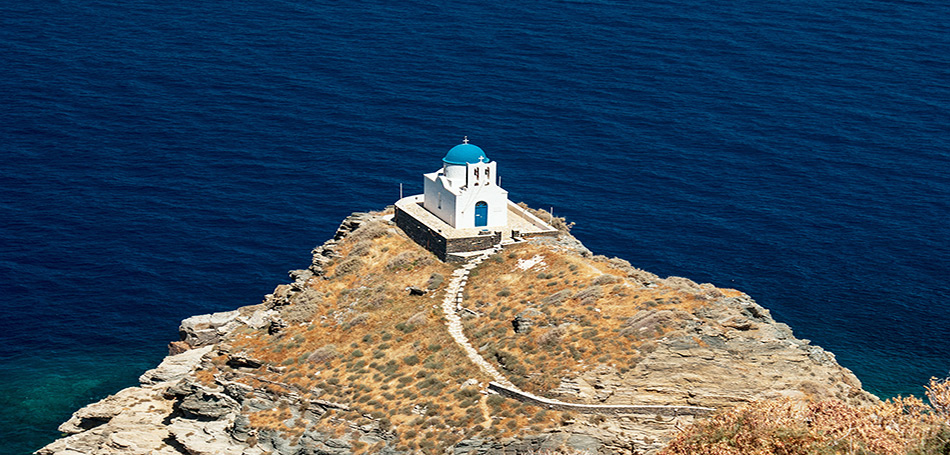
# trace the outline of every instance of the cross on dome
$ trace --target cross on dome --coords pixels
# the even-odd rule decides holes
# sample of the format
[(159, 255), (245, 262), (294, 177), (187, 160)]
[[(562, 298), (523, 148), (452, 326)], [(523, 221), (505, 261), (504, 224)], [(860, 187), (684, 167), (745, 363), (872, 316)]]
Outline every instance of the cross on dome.
[(468, 164), (483, 163), (487, 163), (491, 162), (486, 153), (479, 147), (471, 143), (466, 136), (461, 143), (450, 149), (443, 159), (444, 165), (459, 165), (464, 166)]

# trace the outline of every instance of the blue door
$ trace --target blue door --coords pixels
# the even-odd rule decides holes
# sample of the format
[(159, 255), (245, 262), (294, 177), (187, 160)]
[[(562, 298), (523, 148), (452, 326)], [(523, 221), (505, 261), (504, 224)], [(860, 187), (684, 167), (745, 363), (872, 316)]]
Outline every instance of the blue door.
[(478, 227), (487, 226), (488, 209), (488, 205), (485, 201), (481, 201), (476, 203), (475, 210), (475, 226)]

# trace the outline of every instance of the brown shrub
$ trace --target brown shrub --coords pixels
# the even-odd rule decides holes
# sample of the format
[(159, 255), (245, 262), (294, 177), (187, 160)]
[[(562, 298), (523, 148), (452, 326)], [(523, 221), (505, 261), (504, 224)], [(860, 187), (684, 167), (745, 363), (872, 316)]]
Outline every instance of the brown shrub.
[(362, 261), (354, 257), (352, 257), (345, 260), (338, 265), (335, 270), (335, 274), (338, 276), (341, 276), (359, 271), (364, 265)]
[(380, 221), (373, 220), (362, 224), (360, 227), (348, 235), (348, 239), (359, 243), (360, 241), (376, 239), (388, 234), (388, 227)]
[(365, 256), (370, 252), (373, 247), (374, 243), (370, 240), (362, 240), (357, 242), (349, 252), (349, 256), (355, 257), (358, 256)]
[(290, 298), (291, 303), (302, 304), (320, 304), (323, 300), (323, 295), (315, 289), (308, 287), (301, 291), (292, 295)]
[(557, 346), (560, 342), (562, 337), (565, 332), (565, 329), (561, 327), (554, 327), (544, 332), (537, 337), (537, 341), (538, 345), (545, 347), (552, 347)]
[(411, 268), (413, 263), (417, 258), (417, 253), (409, 251), (405, 251), (398, 254), (389, 261), (386, 266), (388, 270), (405, 270)]
[(729, 410), (696, 424), (682, 432), (662, 451), (661, 455), (719, 455), (766, 454), (799, 455), (845, 453), (891, 455), (938, 453), (950, 447), (938, 437), (946, 431), (946, 424), (938, 424), (930, 412), (932, 408), (912, 397), (893, 399), (875, 406), (853, 407), (835, 399), (809, 403), (787, 399), (755, 402)]
[(290, 305), (280, 308), (280, 318), (291, 323), (307, 322), (312, 320), (323, 301), (323, 295), (317, 290), (308, 287), (294, 294), (290, 298)]
[(319, 309), (318, 304), (291, 304), (280, 309), (280, 318), (289, 323), (295, 323), (308, 322), (312, 320)]
[(593, 282), (594, 285), (600, 286), (608, 284), (619, 283), (623, 279), (615, 275), (609, 274), (602, 274), (596, 278)]
[(938, 380), (933, 376), (925, 387), (927, 396), (931, 405), (937, 413), (945, 418), (950, 418), (950, 379), (946, 378)]

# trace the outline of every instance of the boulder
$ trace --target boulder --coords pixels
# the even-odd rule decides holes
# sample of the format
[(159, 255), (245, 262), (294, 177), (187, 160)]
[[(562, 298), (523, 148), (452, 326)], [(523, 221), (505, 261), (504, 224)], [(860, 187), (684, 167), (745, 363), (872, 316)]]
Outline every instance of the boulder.
[(199, 364), (202, 358), (212, 350), (212, 346), (205, 346), (205, 347), (189, 350), (179, 354), (166, 357), (158, 367), (147, 371), (139, 377), (139, 382), (144, 385), (150, 385), (180, 380), (194, 371)]
[(234, 424), (235, 417), (233, 415), (224, 419), (209, 421), (202, 421), (179, 418), (175, 418), (168, 427), (168, 431), (177, 443), (190, 455), (260, 455), (266, 452), (259, 447), (251, 447), (231, 437), (230, 431)]
[(229, 355), (227, 365), (233, 368), (247, 368), (256, 369), (263, 365), (263, 361), (251, 357), (244, 351)]
[(529, 308), (519, 313), (512, 321), (512, 325), (515, 333), (522, 334), (528, 332), (532, 326), (536, 325), (538, 321), (546, 316), (541, 312), (537, 310)]
[(218, 419), (228, 414), (240, 410), (240, 404), (234, 399), (223, 393), (204, 388), (200, 388), (199, 390), (184, 397), (179, 405), (179, 409), (183, 412), (186, 417), (190, 417)]
[(196, 315), (183, 320), (179, 328), (179, 333), (180, 339), (193, 347), (198, 347), (210, 345), (220, 341), (223, 335), (236, 328), (239, 324), (237, 318), (241, 315), (237, 309), (232, 311), (215, 313), (211, 314)]
[(193, 348), (187, 343), (183, 341), (173, 341), (168, 344), (168, 355), (176, 355), (184, 352)]

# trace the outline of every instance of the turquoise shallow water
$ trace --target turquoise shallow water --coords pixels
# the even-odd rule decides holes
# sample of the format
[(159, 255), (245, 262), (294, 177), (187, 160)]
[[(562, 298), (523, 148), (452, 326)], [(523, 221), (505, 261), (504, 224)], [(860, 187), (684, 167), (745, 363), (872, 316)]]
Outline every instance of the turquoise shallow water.
[(679, 1), (628, 3), (610, 1), (485, 4), (480, 2), (328, 4), (270, 0), (240, 5), (219, 2), (57, 1), (0, 4), (0, 293), (2, 305), (0, 369), (0, 453), (28, 453), (57, 437), (55, 427), (79, 406), (135, 383), (139, 373), (159, 362), (182, 317), (256, 303), (293, 269), (307, 266), (310, 248), (331, 236), (340, 220), (352, 211), (377, 209), (396, 201), (400, 182), (411, 192), (421, 191), (421, 174), (435, 170), (443, 153), (467, 135), (496, 161), (511, 198), (548, 208), (578, 223), (574, 233), (597, 253), (620, 256), (661, 275), (680, 275), (746, 291), (802, 336), (830, 350), (879, 396), (921, 392), (927, 378), (949, 372), (950, 178), (948, 5), (911, 2), (775, 1), (757, 5)]

